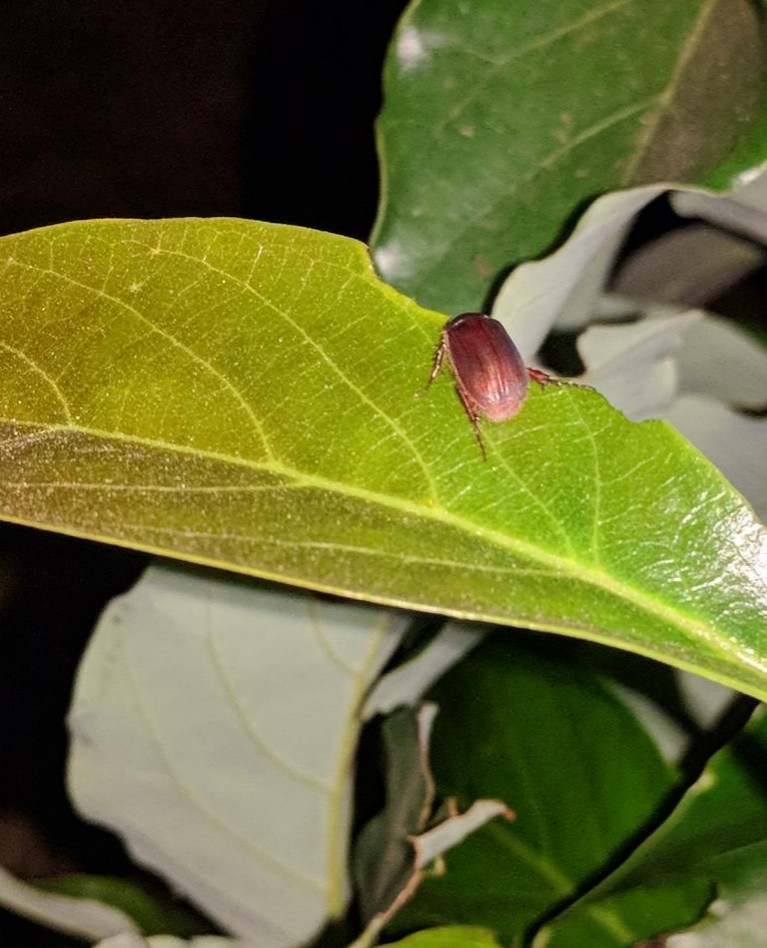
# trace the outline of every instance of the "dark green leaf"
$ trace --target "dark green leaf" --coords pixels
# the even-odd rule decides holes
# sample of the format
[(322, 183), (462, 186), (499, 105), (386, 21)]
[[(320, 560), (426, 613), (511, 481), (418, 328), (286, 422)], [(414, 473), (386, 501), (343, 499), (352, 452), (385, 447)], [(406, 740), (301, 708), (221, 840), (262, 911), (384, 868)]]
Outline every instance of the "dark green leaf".
[(584, 202), (607, 190), (654, 181), (698, 182), (725, 185), (740, 171), (765, 159), (767, 106), (764, 96), (765, 42), (760, 10), (749, 0), (617, 0), (596, 5), (587, 0), (423, 0), (411, 4), (397, 31), (385, 71), (385, 106), (378, 126), (384, 182), (382, 201), (373, 240), (377, 267), (385, 279), (425, 304), (451, 313), (479, 309), (499, 269), (540, 256), (560, 237), (567, 222)]
[[(541, 944), (567, 948), (605, 919), (611, 919), (633, 934), (633, 940), (686, 926), (699, 919), (701, 912), (682, 914), (681, 907), (694, 891), (700, 892), (702, 910), (718, 891), (725, 889), (729, 900), (745, 899), (753, 893), (753, 880), (763, 874), (767, 852), (767, 722), (761, 709), (743, 735), (713, 757), (699, 780), (687, 792), (671, 814), (613, 874), (543, 931)], [(680, 910), (675, 918), (668, 910), (677, 900)]]
[(515, 811), (518, 819), (512, 824), (495, 821), (446, 856), (447, 875), (425, 880), (414, 899), (392, 923), (398, 929), (448, 923), (482, 924), (498, 932), (504, 942), (521, 935), (540, 917), (574, 896), (579, 887), (606, 866), (654, 813), (675, 778), (632, 715), (587, 670), (569, 661), (559, 661), (539, 650), (512, 649), (502, 636), (475, 650), (435, 688), (433, 696), (442, 709), (436, 720), (433, 747), (435, 775), (440, 793), (456, 793), (461, 801), (479, 796), (502, 797)]

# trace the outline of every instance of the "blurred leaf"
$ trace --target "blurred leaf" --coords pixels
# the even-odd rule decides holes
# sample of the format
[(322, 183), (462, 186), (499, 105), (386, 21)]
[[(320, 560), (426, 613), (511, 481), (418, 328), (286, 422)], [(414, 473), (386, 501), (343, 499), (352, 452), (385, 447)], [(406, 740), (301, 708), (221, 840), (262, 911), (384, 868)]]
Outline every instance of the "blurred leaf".
[[(692, 875), (685, 880), (679, 880), (678, 884), (666, 886), (650, 883), (643, 887), (620, 893), (608, 902), (575, 914), (544, 928), (531, 944), (533, 948), (573, 948), (585, 945), (594, 948), (636, 948), (645, 937), (661, 936), (658, 944), (663, 945), (663, 936), (666, 932), (686, 926), (699, 919), (714, 898), (715, 890), (703, 880)], [(656, 943), (650, 940), (648, 948)]]
[(136, 931), (131, 918), (115, 907), (90, 898), (72, 897), (63, 893), (45, 891), (17, 878), (0, 865), (0, 907), (20, 915), (37, 923), (88, 941), (104, 938), (118, 933)]
[(332, 603), (258, 587), (249, 582), (193, 575), (154, 566), (131, 592), (113, 601), (100, 620), (80, 668), (71, 714), (70, 790), (83, 815), (120, 833), (137, 861), (161, 873), (178, 890), (233, 933), (255, 941), (262, 948), (288, 948), (309, 938), (328, 919), (344, 912), (348, 894), (347, 868), (350, 779), (364, 692), (396, 646), (407, 615), (360, 605)]
[(414, 655), (383, 675), (375, 684), (368, 696), (363, 711), (363, 717), (368, 720), (375, 714), (388, 714), (400, 706), (410, 706), (450, 668), (481, 641), (488, 630), (475, 626), (470, 626), (465, 623), (446, 622), (430, 641)]
[(621, 248), (638, 215), (667, 189), (660, 185), (607, 194), (594, 201), (585, 212), (562, 247), (546, 258), (521, 265), (503, 283), (493, 303), (493, 316), (502, 322), (527, 360), (531, 360), (553, 327), (572, 331), (580, 329), (594, 320), (598, 305)]
[(767, 417), (754, 417), (734, 411), (711, 398), (687, 394), (676, 400), (667, 415), (669, 421), (707, 455), (711, 461), (730, 477), (732, 483), (744, 493), (763, 522), (767, 522)]
[(743, 734), (713, 757), (703, 773), (665, 820), (611, 876), (589, 893), (541, 932), (540, 945), (567, 948), (575, 944), (591, 944), (593, 930), (613, 926), (631, 934), (629, 941), (604, 941), (604, 945), (624, 945), (645, 937), (691, 924), (701, 913), (669, 918), (668, 907), (676, 899), (681, 905), (688, 894), (697, 889), (701, 894), (710, 893), (704, 905), (722, 888), (727, 890), (729, 900), (741, 901), (753, 895), (753, 880), (764, 873), (767, 841), (767, 723), (761, 708)]
[(565, 223), (584, 201), (604, 191), (653, 181), (689, 181), (728, 186), (738, 173), (764, 159), (766, 111), (764, 94), (765, 45), (759, 6), (746, 0), (646, 0), (642, 3), (619, 0), (595, 6), (591, 0), (543, 0), (532, 5), (524, 0), (420, 0), (409, 7), (397, 30), (385, 70), (385, 105), (378, 124), (384, 193), (373, 239), (376, 264), (384, 278), (425, 305), (453, 313), (480, 308), (494, 278), (503, 267), (542, 255), (561, 234)]
[(585, 368), (581, 380), (593, 386), (634, 421), (666, 416), (677, 394), (678, 375), (674, 356), (682, 345), (683, 336), (703, 319), (704, 314), (694, 309), (663, 316), (652, 316), (625, 324), (592, 325), (577, 338), (577, 349)]
[(429, 765), (429, 744), (436, 707), (425, 704), (416, 715), (410, 708), (400, 708), (387, 718), (382, 727), (386, 765), (386, 804), (383, 810), (368, 822), (355, 842), (353, 859), (356, 888), (362, 919), (367, 922), (378, 916), (378, 929), (416, 892), (425, 868), (496, 816), (515, 817), (500, 800), (473, 800), (467, 812), (459, 813), (452, 800), (435, 812), (434, 784)]
[(763, 854), (767, 840), (767, 722), (763, 708), (759, 708), (743, 733), (713, 757), (701, 776), (687, 792), (668, 819), (604, 885), (603, 891), (619, 891), (645, 884), (649, 878), (664, 883), (690, 873), (717, 880), (716, 872), (721, 869), (721, 877), (727, 879), (747, 874), (742, 872), (743, 867), (764, 867)]
[[(421, 709), (419, 722), (414, 711), (404, 707), (396, 710), (383, 722), (381, 732), (386, 770), (386, 808), (366, 824), (355, 841), (353, 859), (355, 885), (363, 921), (367, 923), (376, 915), (386, 913), (409, 885), (416, 886), (415, 852), (409, 837), (423, 830), (425, 822), (431, 817), (434, 800), (434, 786), (428, 763), (430, 733), (434, 710), (433, 706), (429, 709)], [(424, 710), (429, 713), (424, 721)]]
[(611, 277), (610, 291), (623, 297), (648, 299), (685, 306), (705, 306), (743, 281), (767, 262), (767, 254), (764, 249), (749, 240), (701, 223), (689, 223), (659, 235), (630, 253)]
[(422, 931), (391, 944), (391, 948), (501, 948), (492, 933), (481, 928), (465, 926), (452, 926)]
[[(685, 391), (709, 396), (736, 407), (745, 407), (757, 410), (767, 407), (767, 348), (729, 320), (708, 315), (685, 334), (685, 344), (677, 359), (680, 376), (680, 388)], [(715, 365), (718, 371), (712, 371)]]
[(764, 948), (764, 934), (767, 929), (767, 848), (760, 846), (761, 853), (753, 852), (754, 857), (738, 876), (721, 884), (718, 888), (719, 897), (710, 907), (708, 916), (697, 925), (692, 932), (669, 936), (667, 943), (667, 948), (742, 948)]
[(118, 909), (134, 921), (143, 934), (155, 934), (172, 933), (179, 936), (189, 936), (210, 930), (210, 923), (192, 911), (174, 902), (166, 895), (158, 895), (127, 879), (78, 873), (74, 873), (45, 879), (34, 879), (34, 886), (45, 891), (82, 899), (90, 899)]
[(114, 936), (98, 943), (94, 948), (262, 948), (258, 944), (222, 936), (199, 936), (186, 940), (170, 935), (153, 935), (146, 938), (133, 933)]
[(661, 423), (632, 424), (591, 391), (533, 385), (522, 413), (509, 424), (482, 426), (489, 456), (486, 464), (448, 376), (442, 376), (420, 400), (412, 398), (426, 380), (442, 322), (377, 281), (361, 244), (296, 228), (232, 220), (97, 223), (63, 225), (0, 240), (0, 272), (0, 517), (362, 598), (575, 635), (629, 648), (767, 698), (767, 535), (737, 493), (675, 432)]
[(496, 820), (446, 856), (446, 875), (425, 880), (412, 902), (390, 924), (395, 931), (447, 923), (481, 924), (497, 932), (504, 943), (520, 936), (556, 905), (574, 897), (580, 886), (609, 862), (654, 813), (673, 783), (674, 775), (634, 718), (587, 670), (571, 661), (559, 662), (541, 650), (513, 649), (498, 635), (475, 650), (437, 685), (431, 695), (440, 705), (433, 741), (434, 772), (440, 794), (456, 794), (462, 803), (480, 796), (501, 797), (518, 815), (513, 825)]

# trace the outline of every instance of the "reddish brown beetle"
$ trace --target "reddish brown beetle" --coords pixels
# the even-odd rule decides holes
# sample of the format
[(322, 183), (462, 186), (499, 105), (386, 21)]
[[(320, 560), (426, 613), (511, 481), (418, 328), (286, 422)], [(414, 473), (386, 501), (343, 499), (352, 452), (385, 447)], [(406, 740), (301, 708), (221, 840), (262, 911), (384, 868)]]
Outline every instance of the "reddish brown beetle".
[(449, 320), (443, 328), (427, 387), (433, 382), (446, 360), (454, 376), (457, 392), (473, 426), (482, 454), (487, 457), (479, 426), (479, 418), (484, 417), (494, 422), (501, 422), (511, 419), (520, 411), (525, 400), (530, 378), (542, 384), (559, 382), (542, 371), (526, 367), (518, 350), (501, 323), (489, 316), (478, 313), (464, 313)]

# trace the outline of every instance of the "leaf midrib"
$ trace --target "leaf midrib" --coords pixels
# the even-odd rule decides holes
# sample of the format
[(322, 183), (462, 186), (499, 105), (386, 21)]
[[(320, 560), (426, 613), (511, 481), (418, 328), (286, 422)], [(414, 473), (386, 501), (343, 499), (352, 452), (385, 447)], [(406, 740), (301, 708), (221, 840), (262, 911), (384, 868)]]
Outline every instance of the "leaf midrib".
[(642, 160), (648, 151), (661, 122), (672, 110), (672, 106), (679, 84), (692, 57), (696, 51), (698, 42), (705, 31), (719, 0), (708, 0), (700, 8), (696, 22), (681, 46), (677, 60), (666, 87), (659, 97), (659, 107), (644, 128), (643, 133), (637, 141), (635, 153), (621, 178), (625, 187), (631, 184)]
[[(278, 462), (259, 463), (235, 456), (132, 435), (119, 434), (85, 426), (54, 425), (5, 419), (8, 424), (44, 430), (51, 433), (75, 434), (184, 455), (259, 472), (267, 472), (295, 482), (298, 486), (316, 488), (436, 522), (471, 534), (498, 548), (538, 563), (553, 574), (564, 574), (583, 583), (600, 589), (628, 602), (674, 626), (693, 638), (713, 643), (719, 651), (730, 652), (741, 662), (740, 651), (731, 648), (714, 627), (699, 618), (695, 621), (668, 605), (592, 566), (587, 568), (569, 558), (555, 554), (505, 533), (494, 530), (452, 513), (442, 506), (424, 505), (393, 495), (380, 494), (367, 488), (347, 484), (314, 474), (308, 474)], [(105, 484), (99, 486), (106, 490), (118, 485)], [(141, 491), (141, 484), (132, 489)], [(275, 485), (275, 490), (281, 489), (282, 485)], [(249, 490), (244, 485), (238, 489)]]

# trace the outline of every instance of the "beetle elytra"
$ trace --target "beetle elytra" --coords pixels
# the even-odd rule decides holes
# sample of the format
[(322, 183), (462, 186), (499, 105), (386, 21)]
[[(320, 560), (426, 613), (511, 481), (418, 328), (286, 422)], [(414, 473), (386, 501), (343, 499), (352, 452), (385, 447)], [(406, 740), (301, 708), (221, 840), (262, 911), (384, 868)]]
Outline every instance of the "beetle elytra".
[(464, 313), (449, 320), (442, 330), (431, 373), (426, 388), (432, 383), (446, 362), (453, 374), (457, 392), (471, 422), (483, 456), (487, 458), (478, 421), (483, 417), (494, 422), (502, 422), (513, 418), (521, 409), (526, 398), (529, 378), (543, 384), (559, 382), (538, 369), (527, 368), (518, 350), (501, 323), (489, 316), (479, 313)]

